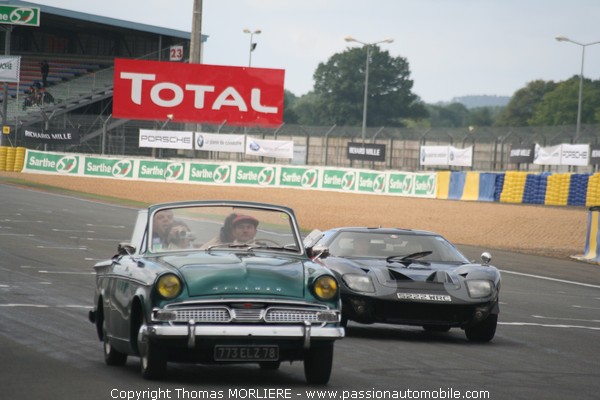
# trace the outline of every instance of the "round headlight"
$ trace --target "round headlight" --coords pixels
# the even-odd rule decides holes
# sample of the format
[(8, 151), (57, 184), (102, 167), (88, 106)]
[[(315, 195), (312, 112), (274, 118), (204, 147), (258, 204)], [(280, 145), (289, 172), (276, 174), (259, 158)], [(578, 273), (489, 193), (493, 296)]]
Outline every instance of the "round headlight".
[(182, 285), (180, 279), (176, 275), (172, 274), (165, 274), (159, 278), (156, 286), (158, 292), (162, 297), (166, 299), (170, 299), (174, 298), (180, 294)]
[(321, 300), (327, 301), (331, 300), (337, 296), (338, 292), (338, 286), (337, 282), (333, 277), (325, 275), (320, 277), (316, 279), (313, 285), (314, 294)]
[(470, 298), (481, 298), (490, 296), (493, 292), (494, 286), (492, 281), (486, 280), (467, 280), (466, 284)]

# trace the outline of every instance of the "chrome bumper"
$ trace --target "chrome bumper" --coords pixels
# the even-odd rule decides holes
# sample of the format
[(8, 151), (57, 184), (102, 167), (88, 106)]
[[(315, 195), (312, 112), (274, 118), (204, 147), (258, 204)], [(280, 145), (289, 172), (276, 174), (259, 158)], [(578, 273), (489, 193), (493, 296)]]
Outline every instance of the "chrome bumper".
[(150, 326), (144, 325), (140, 328), (138, 335), (138, 340), (143, 343), (149, 338), (187, 338), (189, 348), (194, 348), (196, 339), (209, 338), (231, 338), (260, 339), (271, 338), (279, 340), (292, 339), (303, 339), (303, 348), (310, 348), (312, 338), (337, 340), (343, 338), (345, 334), (344, 327), (331, 327), (313, 326), (307, 323), (303, 325), (269, 326), (227, 325), (197, 325), (191, 321), (186, 325), (178, 325), (174, 326), (164, 325), (154, 325)]

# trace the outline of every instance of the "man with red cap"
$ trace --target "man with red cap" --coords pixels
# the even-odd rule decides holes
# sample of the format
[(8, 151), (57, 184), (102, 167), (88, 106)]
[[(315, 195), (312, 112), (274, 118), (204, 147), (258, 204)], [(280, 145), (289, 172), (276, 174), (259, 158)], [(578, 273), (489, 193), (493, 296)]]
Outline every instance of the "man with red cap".
[(206, 249), (212, 246), (231, 243), (236, 244), (245, 243), (253, 240), (257, 232), (258, 220), (252, 216), (232, 213), (225, 220), (218, 235), (200, 247)]
[(232, 235), (235, 243), (245, 243), (250, 241), (254, 239), (256, 235), (257, 231), (257, 226), (259, 222), (256, 218), (248, 215), (238, 215), (232, 222)]

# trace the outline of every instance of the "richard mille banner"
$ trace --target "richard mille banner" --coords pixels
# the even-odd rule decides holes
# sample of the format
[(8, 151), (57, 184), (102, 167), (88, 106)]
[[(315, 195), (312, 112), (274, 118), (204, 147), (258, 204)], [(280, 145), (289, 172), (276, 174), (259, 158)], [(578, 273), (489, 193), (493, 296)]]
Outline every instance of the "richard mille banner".
[(350, 142), (348, 144), (347, 153), (348, 159), (353, 160), (378, 161), (385, 161), (386, 145), (375, 144), (361, 143)]
[(535, 144), (529, 145), (514, 145), (511, 147), (510, 154), (509, 163), (532, 163), (534, 160), (535, 148)]
[(24, 134), (25, 140), (29, 142), (61, 144), (80, 144), (80, 134), (78, 130), (58, 129), (39, 130), (25, 129)]

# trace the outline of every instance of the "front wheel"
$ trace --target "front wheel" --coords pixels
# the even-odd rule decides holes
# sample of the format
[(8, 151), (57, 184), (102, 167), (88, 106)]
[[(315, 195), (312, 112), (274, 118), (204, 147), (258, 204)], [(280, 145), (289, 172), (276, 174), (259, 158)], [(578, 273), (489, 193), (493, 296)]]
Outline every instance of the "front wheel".
[(127, 354), (117, 351), (110, 343), (109, 338), (106, 332), (106, 328), (103, 326), (103, 346), (105, 363), (110, 366), (122, 366), (126, 364), (127, 358)]
[(149, 380), (156, 380), (162, 378), (166, 371), (167, 364), (166, 351), (162, 346), (154, 342), (149, 338), (144, 336), (141, 330), (145, 328), (145, 322), (140, 328), (138, 347), (140, 354), (140, 359), (141, 373), (143, 378)]
[(305, 380), (310, 384), (325, 384), (329, 381), (331, 373), (333, 361), (333, 343), (329, 343), (325, 345), (311, 348), (305, 353), (304, 366)]
[(485, 320), (472, 326), (465, 328), (465, 333), (467, 337), (470, 341), (477, 342), (490, 342), (495, 335), (497, 324), (498, 314), (490, 314)]

